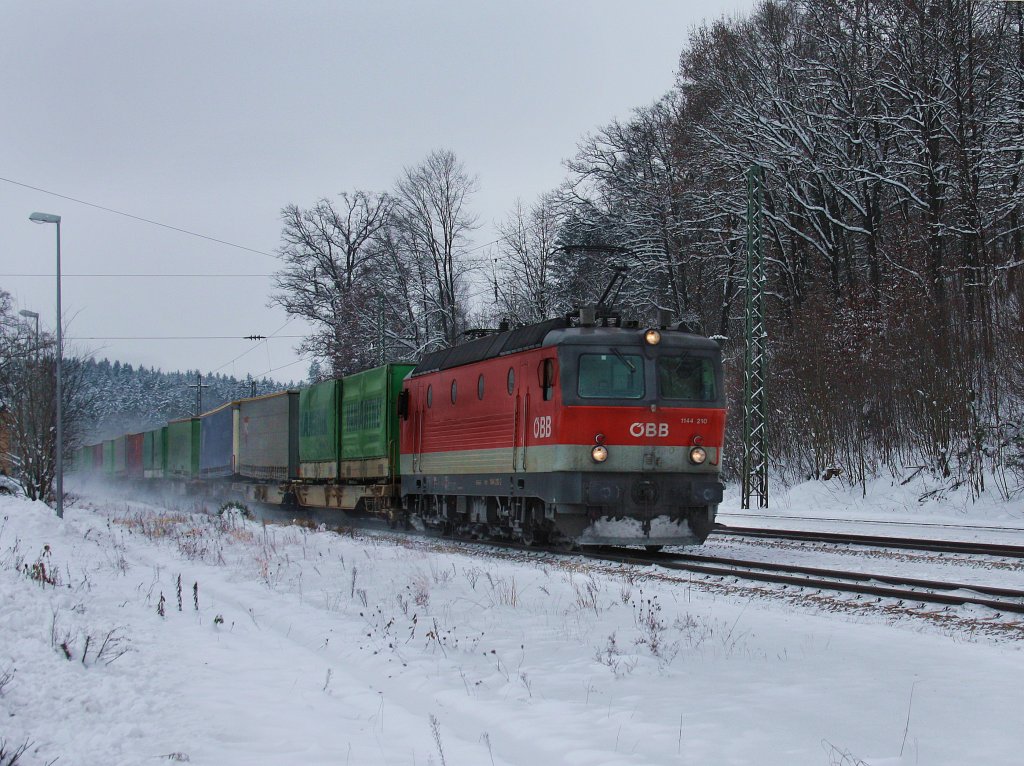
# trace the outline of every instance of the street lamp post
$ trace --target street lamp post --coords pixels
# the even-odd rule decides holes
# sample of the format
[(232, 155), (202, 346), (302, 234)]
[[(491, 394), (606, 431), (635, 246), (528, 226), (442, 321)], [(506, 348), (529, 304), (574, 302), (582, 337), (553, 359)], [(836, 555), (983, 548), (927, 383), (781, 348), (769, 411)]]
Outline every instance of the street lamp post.
[(35, 344), (34, 342), (35, 355), (37, 363), (40, 349), (39, 340), (39, 314), (29, 310), (22, 310), (18, 312), (23, 318), (35, 320)]
[(53, 214), (34, 212), (30, 215), (30, 220), (36, 223), (56, 223), (56, 341), (57, 351), (56, 374), (56, 509), (58, 518), (63, 518), (63, 440), (62, 417), (62, 338), (61, 293), (61, 266), (60, 247), (61, 239), (60, 232), (61, 216)]

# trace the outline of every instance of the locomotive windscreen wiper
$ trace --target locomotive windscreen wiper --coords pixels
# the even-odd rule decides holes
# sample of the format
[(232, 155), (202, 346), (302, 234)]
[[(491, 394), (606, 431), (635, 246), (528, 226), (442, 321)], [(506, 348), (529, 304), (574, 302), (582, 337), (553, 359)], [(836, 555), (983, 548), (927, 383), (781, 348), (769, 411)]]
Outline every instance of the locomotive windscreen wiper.
[(631, 373), (636, 373), (636, 368), (617, 348), (612, 348), (611, 350), (620, 361), (629, 369)]

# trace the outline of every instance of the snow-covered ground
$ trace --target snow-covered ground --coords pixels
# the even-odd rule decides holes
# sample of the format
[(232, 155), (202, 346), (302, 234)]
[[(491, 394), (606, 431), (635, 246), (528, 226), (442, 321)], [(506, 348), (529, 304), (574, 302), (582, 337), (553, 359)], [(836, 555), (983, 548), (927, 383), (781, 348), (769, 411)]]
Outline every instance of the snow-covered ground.
[(189, 763), (200, 764), (396, 764), (454, 766), (578, 764), (1020, 764), (1024, 677), (1024, 625), (984, 610), (913, 609), (715, 579), (705, 581), (674, 572), (508, 553), (485, 554), (472, 547), (433, 540), (331, 532), (193, 514), (189, 502), (158, 504), (92, 498), (74, 503), (61, 522), (44, 505), (0, 496), (0, 740), (8, 752), (30, 742), (19, 765)]

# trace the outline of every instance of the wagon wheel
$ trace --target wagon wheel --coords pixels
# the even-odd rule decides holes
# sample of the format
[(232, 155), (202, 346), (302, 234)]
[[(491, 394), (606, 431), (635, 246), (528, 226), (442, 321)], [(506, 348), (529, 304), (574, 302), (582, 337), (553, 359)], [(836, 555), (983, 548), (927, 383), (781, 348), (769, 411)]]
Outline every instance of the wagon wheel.
[(537, 544), (536, 534), (532, 524), (530, 524), (523, 527), (521, 534), (521, 538), (524, 545), (531, 547)]

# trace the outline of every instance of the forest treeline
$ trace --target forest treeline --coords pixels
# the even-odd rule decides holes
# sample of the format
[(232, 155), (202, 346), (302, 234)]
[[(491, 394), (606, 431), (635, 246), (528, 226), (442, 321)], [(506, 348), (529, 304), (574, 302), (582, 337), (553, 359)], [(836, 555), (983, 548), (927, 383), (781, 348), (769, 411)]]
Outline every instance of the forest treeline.
[[(37, 333), (18, 311), (10, 294), (0, 289), (0, 473), (15, 476), (30, 499), (49, 498), (56, 473), (56, 372), (58, 359), (56, 338), (48, 332)], [(77, 447), (161, 426), (169, 421), (194, 415), (198, 404), (196, 394), (198, 371), (171, 372), (67, 353), (63, 353), (61, 397), (63, 452), (66, 460)], [(252, 395), (260, 395), (290, 387), (265, 378), (240, 380), (230, 376), (203, 375), (202, 412), (224, 403)]]
[(775, 475), (788, 480), (837, 474), (853, 486), (877, 475), (907, 476), (923, 466), (953, 486), (966, 483), (976, 493), (992, 487), (1007, 497), (1024, 486), (1024, 283), (1021, 226), (1024, 201), (1024, 3), (962, 0), (772, 0), (758, 3), (751, 14), (708, 22), (692, 31), (680, 55), (676, 84), (664, 97), (600, 128), (580, 141), (562, 186), (513, 210), (501, 226), (501, 240), (489, 250), (471, 250), (473, 178), (451, 151), (438, 151), (406, 171), (389, 192), (354, 192), (285, 210), (277, 302), (318, 328), (305, 345), (337, 373), (459, 342), (463, 329), (507, 319), (517, 324), (557, 315), (596, 297), (607, 282), (612, 261), (561, 246), (602, 243), (626, 247), (630, 277), (620, 302), (641, 319), (662, 308), (693, 316), (707, 334), (724, 336), (732, 391), (729, 472), (738, 466), (747, 195), (744, 176), (751, 164), (763, 167), (771, 454)]
[[(82, 442), (91, 443), (129, 433), (136, 433), (164, 425), (169, 421), (195, 415), (197, 406), (196, 386), (199, 371), (164, 371), (102, 359), (85, 358), (74, 361), (79, 374), (82, 400), (89, 403), (82, 429)], [(207, 412), (227, 402), (295, 387), (264, 378), (245, 378), (216, 374), (202, 374), (202, 411)]]

